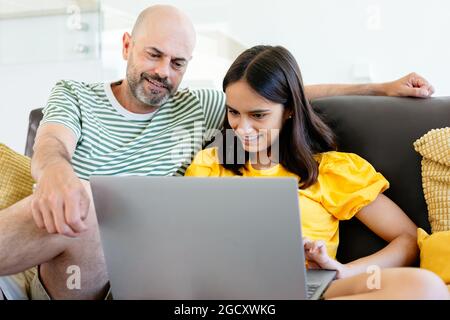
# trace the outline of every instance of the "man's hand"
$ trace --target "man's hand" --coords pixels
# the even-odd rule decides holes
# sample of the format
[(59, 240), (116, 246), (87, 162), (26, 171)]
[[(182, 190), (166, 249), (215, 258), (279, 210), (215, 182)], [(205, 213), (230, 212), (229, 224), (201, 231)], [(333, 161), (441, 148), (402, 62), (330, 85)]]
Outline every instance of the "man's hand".
[(415, 73), (411, 73), (406, 76), (395, 81), (384, 84), (385, 95), (390, 96), (408, 96), (422, 98), (426, 98), (430, 97), (434, 93), (434, 89), (432, 85), (425, 79), (421, 76)]
[(90, 202), (89, 197), (84, 187), (68, 163), (60, 163), (53, 165), (48, 165), (42, 173), (41, 179), (39, 180), (35, 191), (33, 195), (33, 199), (31, 204), (33, 217), (35, 222), (39, 228), (45, 229), (50, 233), (57, 233), (71, 237), (75, 237), (80, 233), (86, 230), (87, 228), (84, 222), (88, 213)]
[(394, 96), (407, 96), (425, 98), (430, 97), (434, 92), (434, 88), (430, 85), (428, 81), (421, 76), (415, 73), (411, 73), (404, 77), (391, 82), (379, 83), (357, 84), (322, 84), (305, 86), (305, 93), (308, 100), (333, 96), (356, 95)]
[(305, 238), (303, 238), (305, 257), (307, 264), (308, 269), (318, 269), (337, 270), (337, 278), (342, 278), (345, 271), (345, 265), (344, 265), (333, 259), (328, 255), (326, 248), (325, 242), (320, 240), (315, 241)]

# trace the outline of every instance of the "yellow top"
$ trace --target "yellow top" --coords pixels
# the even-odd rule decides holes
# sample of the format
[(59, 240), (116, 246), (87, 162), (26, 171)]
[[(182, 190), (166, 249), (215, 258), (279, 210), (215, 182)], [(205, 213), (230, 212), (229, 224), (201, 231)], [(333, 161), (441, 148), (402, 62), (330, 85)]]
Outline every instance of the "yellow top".
[[(315, 155), (315, 159), (319, 164), (319, 171), (318, 180), (315, 184), (304, 190), (299, 189), (299, 205), (301, 209), (302, 236), (315, 240), (325, 240), (330, 257), (335, 258), (339, 241), (339, 220), (347, 220), (353, 217), (362, 207), (366, 206), (389, 187), (389, 182), (379, 173), (367, 161), (355, 154), (336, 152), (332, 151)], [(217, 153), (217, 148), (209, 148), (198, 153), (186, 172), (185, 176), (212, 177), (233, 177), (234, 173), (220, 165)], [(256, 170), (248, 162), (243, 173), (243, 177), (295, 177), (299, 179), (295, 174), (289, 172), (280, 164), (264, 170)]]

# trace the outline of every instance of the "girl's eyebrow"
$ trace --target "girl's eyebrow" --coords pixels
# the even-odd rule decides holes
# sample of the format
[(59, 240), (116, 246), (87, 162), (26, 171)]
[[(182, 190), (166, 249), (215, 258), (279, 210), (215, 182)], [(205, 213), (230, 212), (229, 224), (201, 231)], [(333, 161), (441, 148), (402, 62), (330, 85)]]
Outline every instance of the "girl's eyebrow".
[(234, 111), (238, 111), (236, 110), (232, 107), (227, 104), (225, 105), (227, 109), (230, 109)]
[[(249, 113), (260, 113), (269, 112), (272, 110), (268, 109), (257, 109), (249, 111)], [(231, 110), (238, 111), (236, 110), (232, 107), (226, 104), (226, 108), (233, 109)]]

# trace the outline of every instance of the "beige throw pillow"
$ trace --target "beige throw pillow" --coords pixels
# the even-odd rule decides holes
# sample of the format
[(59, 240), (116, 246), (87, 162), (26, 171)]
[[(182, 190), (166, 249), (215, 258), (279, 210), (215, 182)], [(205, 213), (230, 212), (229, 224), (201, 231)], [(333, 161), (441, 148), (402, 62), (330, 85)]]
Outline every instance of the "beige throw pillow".
[(10, 206), (15, 203), (24, 198), (32, 193), (32, 188), (34, 181), (31, 175), (31, 162), (30, 158), (22, 155), (14, 151), (3, 144), (0, 144), (0, 210)]
[(422, 181), (424, 194), (428, 209), (428, 214), (432, 232), (445, 231), (450, 230), (450, 127), (435, 129), (430, 131), (415, 142), (414, 143), (415, 150), (422, 155)]

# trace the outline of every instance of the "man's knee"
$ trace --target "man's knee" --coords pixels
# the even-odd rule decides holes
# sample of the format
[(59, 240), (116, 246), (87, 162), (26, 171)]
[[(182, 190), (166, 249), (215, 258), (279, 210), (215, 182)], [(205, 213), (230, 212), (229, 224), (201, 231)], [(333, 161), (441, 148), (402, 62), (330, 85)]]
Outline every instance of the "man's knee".
[(75, 242), (74, 240), (60, 235), (50, 234), (45, 230), (38, 228), (34, 221), (31, 211), (31, 196), (21, 200), (15, 204), (2, 211), (0, 215), (0, 275), (8, 275), (22, 272), (37, 265), (51, 260), (63, 253)]

